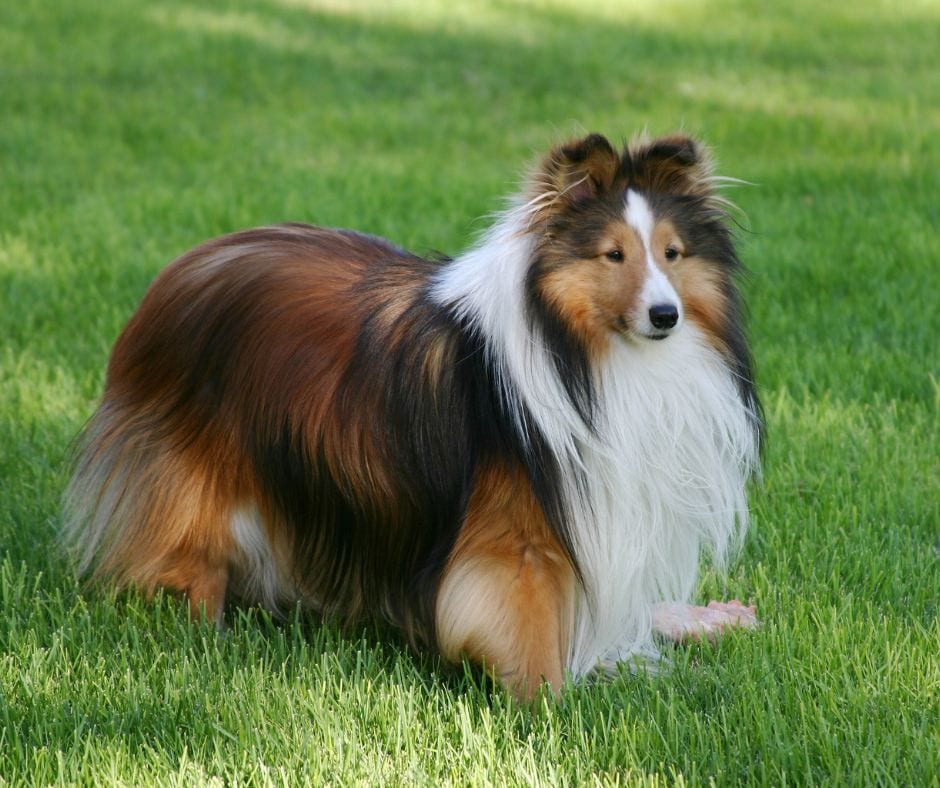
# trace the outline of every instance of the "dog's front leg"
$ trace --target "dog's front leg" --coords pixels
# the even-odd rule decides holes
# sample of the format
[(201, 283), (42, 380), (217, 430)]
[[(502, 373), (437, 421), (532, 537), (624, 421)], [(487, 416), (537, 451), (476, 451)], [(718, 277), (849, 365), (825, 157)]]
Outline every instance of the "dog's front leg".
[(758, 624), (754, 605), (744, 605), (736, 599), (729, 602), (710, 601), (705, 607), (675, 602), (664, 602), (654, 606), (652, 616), (653, 631), (664, 639), (679, 643), (706, 639), (714, 640), (726, 630), (734, 628), (754, 629)]

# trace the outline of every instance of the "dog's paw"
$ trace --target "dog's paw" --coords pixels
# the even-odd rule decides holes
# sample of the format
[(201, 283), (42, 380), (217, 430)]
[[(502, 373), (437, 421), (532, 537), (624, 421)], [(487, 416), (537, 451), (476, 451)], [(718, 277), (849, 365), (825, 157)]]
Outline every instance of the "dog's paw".
[(663, 638), (678, 643), (707, 639), (714, 640), (724, 631), (731, 628), (741, 628), (750, 629), (758, 626), (755, 607), (751, 605), (745, 605), (736, 599), (729, 602), (711, 601), (706, 607), (674, 603), (661, 603), (653, 607), (653, 630)]

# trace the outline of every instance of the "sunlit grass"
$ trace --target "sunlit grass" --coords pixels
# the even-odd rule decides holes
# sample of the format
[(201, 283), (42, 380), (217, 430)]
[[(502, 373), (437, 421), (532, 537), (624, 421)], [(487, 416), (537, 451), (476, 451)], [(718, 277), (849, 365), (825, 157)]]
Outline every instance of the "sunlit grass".
[[(75, 0), (69, 3), (7, 3), (0, 8), (0, 623), (0, 779), (16, 783), (250, 783), (599, 784), (802, 783), (931, 785), (940, 769), (938, 597), (940, 593), (940, 311), (937, 307), (937, 262), (940, 258), (940, 82), (935, 78), (940, 6), (933, 2), (792, 3), (523, 0), (516, 2), (236, 0), (208, 3)], [(158, 270), (184, 249), (214, 234), (273, 221), (302, 220), (375, 232), (420, 252), (455, 252), (470, 242), (534, 156), (561, 137), (594, 129), (618, 139), (682, 128), (706, 138), (725, 173), (753, 183), (728, 193), (741, 208), (752, 333), (770, 430), (763, 479), (753, 492), (753, 529), (728, 577), (704, 576), (701, 595), (753, 597), (765, 623), (758, 632), (675, 653), (675, 669), (654, 677), (626, 673), (610, 683), (569, 689), (560, 701), (523, 709), (477, 675), (410, 654), (395, 634), (373, 626), (346, 633), (304, 614), (277, 624), (256, 611), (234, 612), (228, 633), (190, 625), (178, 602), (83, 591), (54, 544), (69, 443), (95, 405), (110, 345)]]

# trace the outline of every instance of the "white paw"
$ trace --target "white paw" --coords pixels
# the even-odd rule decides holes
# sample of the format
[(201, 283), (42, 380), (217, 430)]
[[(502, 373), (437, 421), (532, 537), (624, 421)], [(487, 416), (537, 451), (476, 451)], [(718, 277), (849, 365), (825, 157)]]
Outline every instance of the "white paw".
[(758, 624), (754, 605), (744, 605), (736, 599), (729, 602), (712, 601), (705, 607), (669, 602), (655, 605), (653, 609), (652, 625), (655, 632), (664, 638), (679, 643), (706, 639), (713, 640), (726, 629), (735, 628), (755, 628)]

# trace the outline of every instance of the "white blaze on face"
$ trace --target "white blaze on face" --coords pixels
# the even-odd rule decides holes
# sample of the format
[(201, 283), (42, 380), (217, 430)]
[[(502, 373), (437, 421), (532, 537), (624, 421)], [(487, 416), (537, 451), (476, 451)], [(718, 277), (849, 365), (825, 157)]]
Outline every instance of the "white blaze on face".
[(674, 288), (655, 260), (652, 250), (652, 240), (654, 225), (654, 217), (647, 201), (643, 196), (632, 190), (627, 190), (624, 214), (627, 223), (637, 234), (644, 249), (646, 273), (644, 284), (640, 294), (635, 317), (638, 330), (644, 334), (651, 335), (664, 333), (651, 324), (649, 314), (650, 308), (655, 305), (672, 305), (678, 310), (678, 322), (669, 332), (675, 332), (681, 326), (683, 318), (682, 304)]

